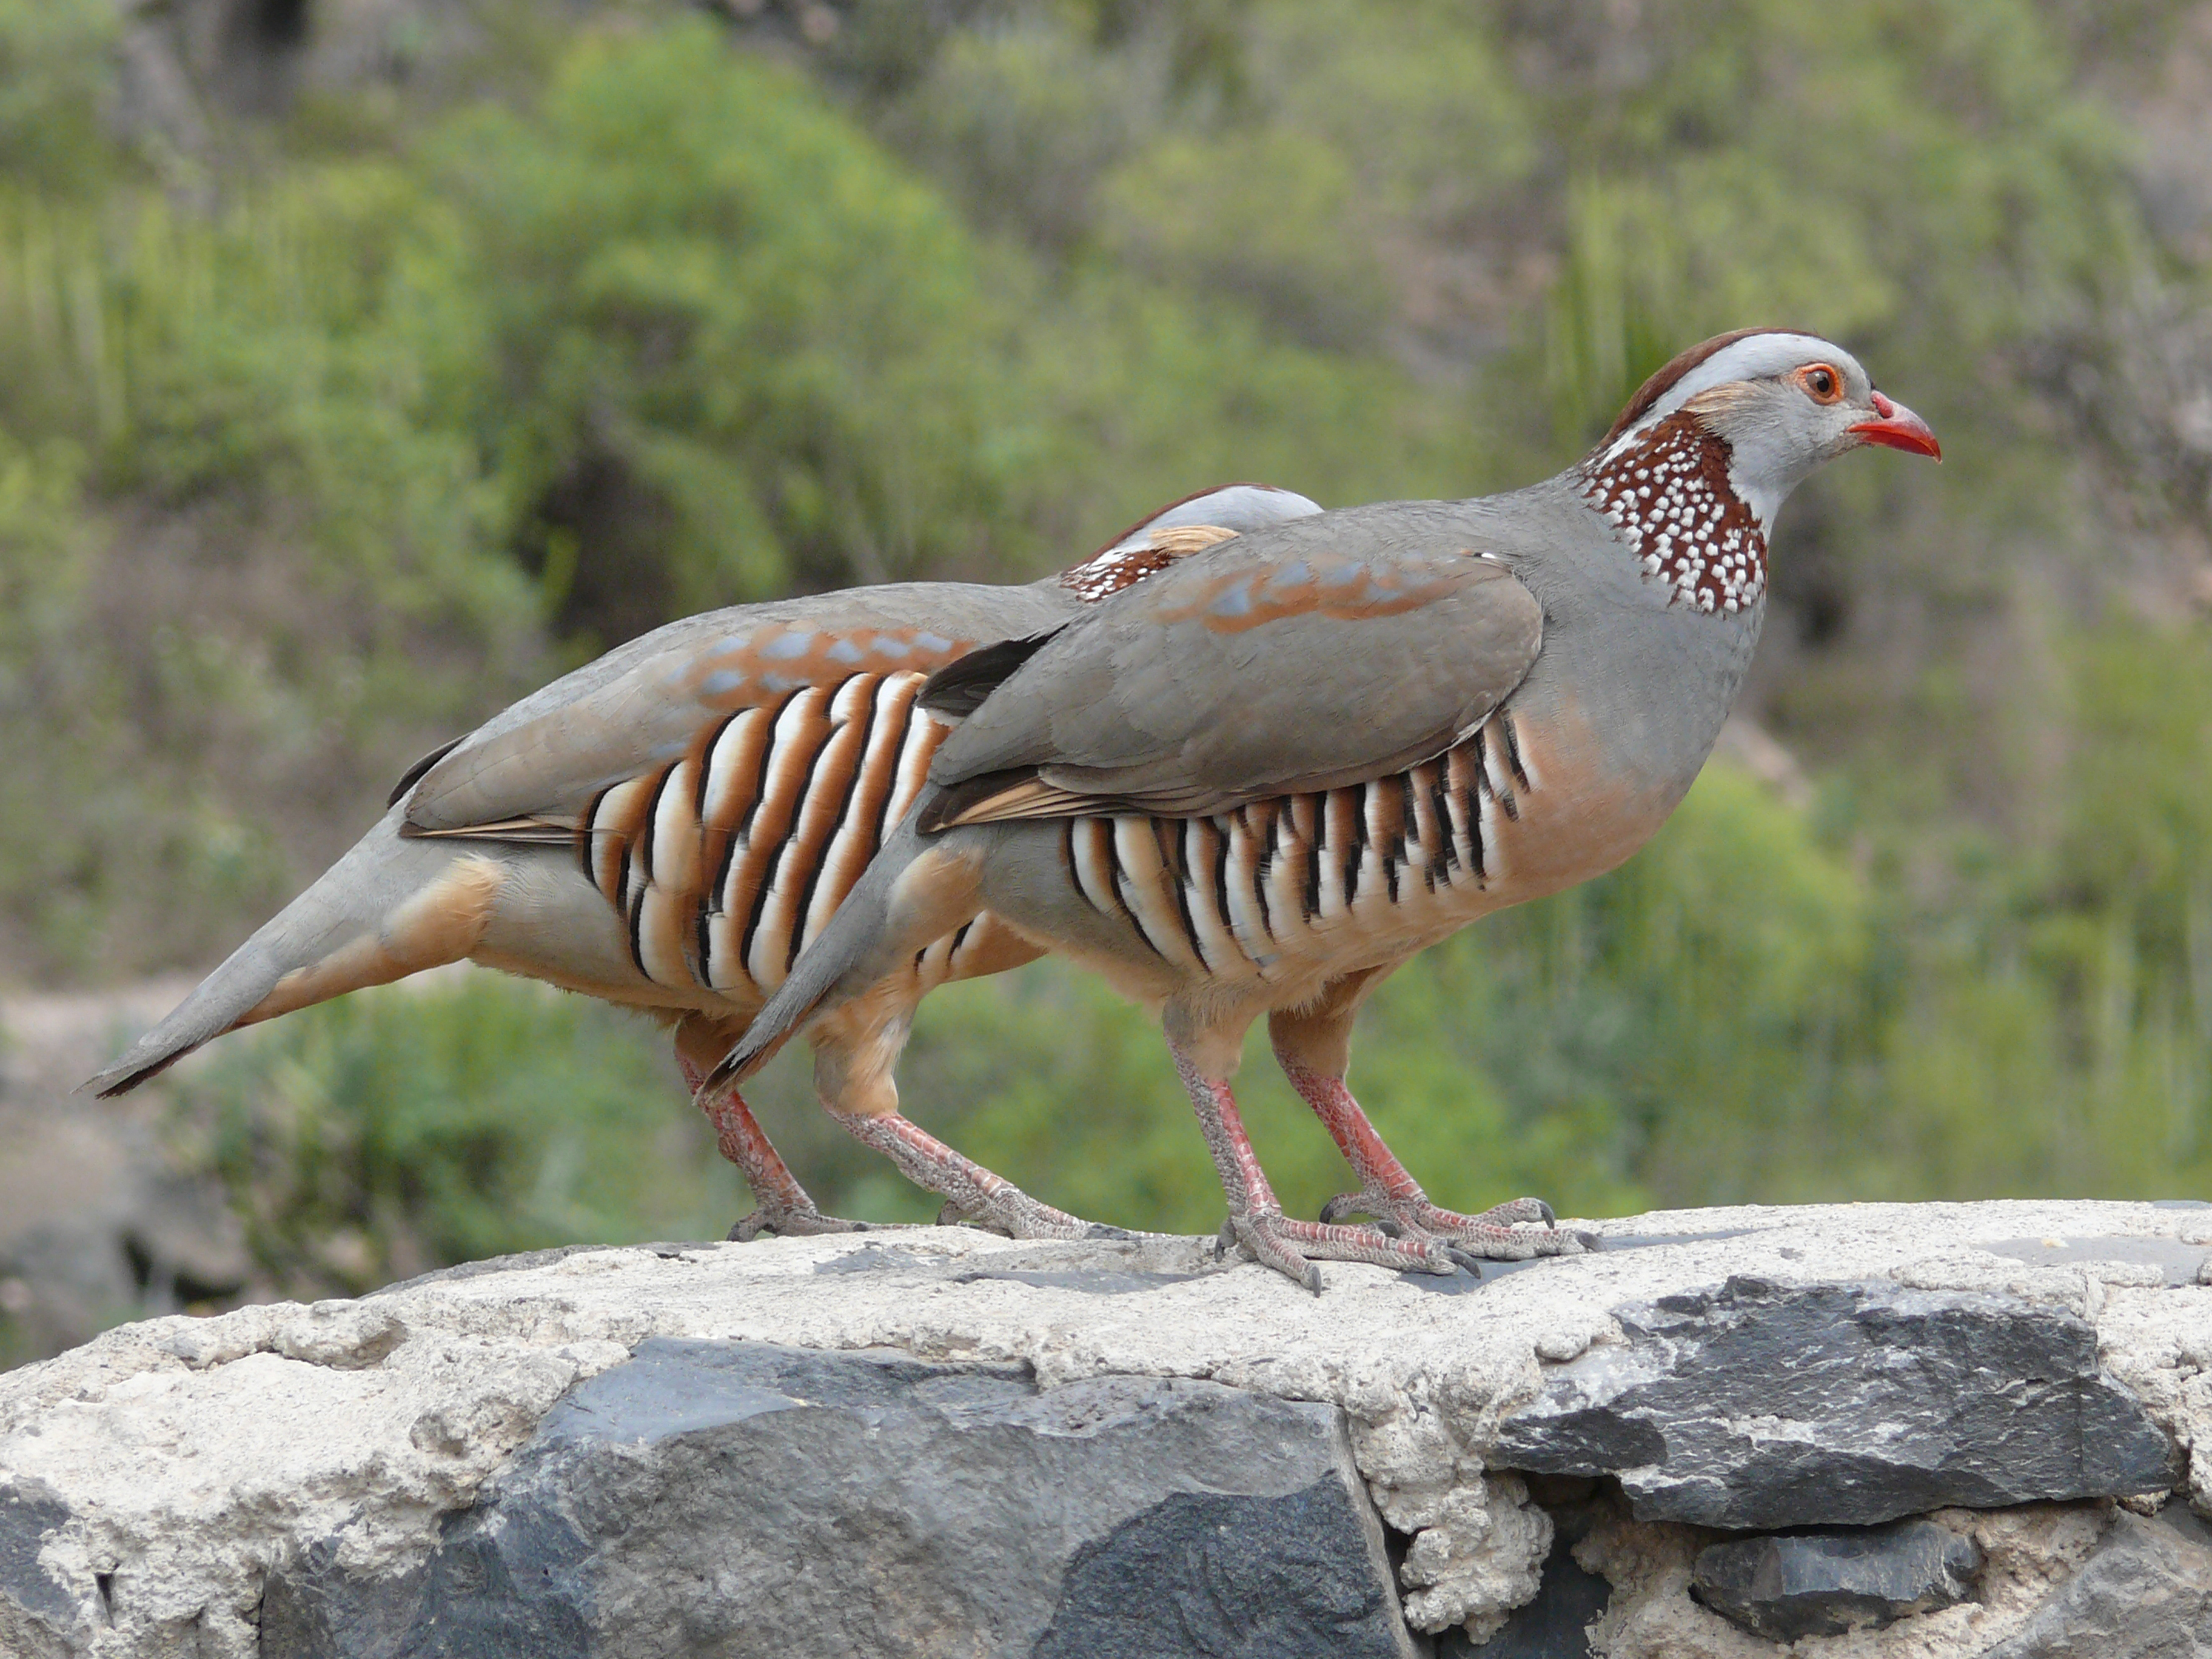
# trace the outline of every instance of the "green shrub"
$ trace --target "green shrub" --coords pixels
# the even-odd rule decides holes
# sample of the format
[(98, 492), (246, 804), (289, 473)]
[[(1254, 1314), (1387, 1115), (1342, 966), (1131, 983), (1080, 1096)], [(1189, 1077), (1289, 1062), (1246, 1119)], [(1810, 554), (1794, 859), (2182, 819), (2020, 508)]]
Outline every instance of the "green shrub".
[(176, 1132), (185, 1161), (219, 1177), (245, 1222), (253, 1257), (272, 1281), (295, 1296), (354, 1292), (444, 1263), (568, 1243), (718, 1237), (743, 1210), (743, 1183), (716, 1157), (704, 1121), (688, 1106), (665, 1048), (650, 1023), (596, 1003), (477, 972), (454, 982), (362, 992), (231, 1039), (178, 1088)]

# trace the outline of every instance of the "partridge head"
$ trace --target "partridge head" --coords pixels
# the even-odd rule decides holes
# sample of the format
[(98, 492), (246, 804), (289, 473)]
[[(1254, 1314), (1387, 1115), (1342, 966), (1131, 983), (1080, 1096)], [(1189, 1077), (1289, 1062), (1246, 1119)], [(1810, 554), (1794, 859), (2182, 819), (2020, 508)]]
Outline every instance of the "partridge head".
[(1765, 595), (1767, 544), (1782, 501), (1820, 465), (1865, 445), (1881, 445), (1941, 460), (1940, 445), (1923, 419), (1877, 391), (1857, 360), (1840, 348), (1808, 334), (1750, 329), (1717, 337), (1680, 355), (1648, 379), (1590, 454), (1570, 471), (1584, 481), (1586, 495), (1640, 555), (1645, 575), (1663, 579), (1698, 609), (1738, 612)]

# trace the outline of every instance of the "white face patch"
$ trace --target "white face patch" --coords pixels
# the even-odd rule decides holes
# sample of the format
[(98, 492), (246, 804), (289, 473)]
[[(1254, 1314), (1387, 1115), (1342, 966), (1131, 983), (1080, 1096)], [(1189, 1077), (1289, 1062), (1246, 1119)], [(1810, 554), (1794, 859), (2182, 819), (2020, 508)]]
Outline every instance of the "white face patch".
[(1731, 482), (1729, 447), (1692, 414), (1678, 411), (1584, 462), (1576, 471), (1583, 495), (1630, 544), (1645, 580), (1668, 586), (1672, 602), (1707, 612), (1734, 614), (1760, 601), (1766, 585), (1766, 543), (1760, 520)]
[(1869, 384), (1865, 373), (1850, 355), (1832, 343), (1811, 336), (1788, 332), (1758, 332), (1729, 344), (1691, 367), (1654, 402), (1647, 418), (1664, 419), (1710, 390), (1733, 383), (1778, 379), (1809, 362), (1825, 362), (1843, 374), (1846, 387), (1858, 396)]

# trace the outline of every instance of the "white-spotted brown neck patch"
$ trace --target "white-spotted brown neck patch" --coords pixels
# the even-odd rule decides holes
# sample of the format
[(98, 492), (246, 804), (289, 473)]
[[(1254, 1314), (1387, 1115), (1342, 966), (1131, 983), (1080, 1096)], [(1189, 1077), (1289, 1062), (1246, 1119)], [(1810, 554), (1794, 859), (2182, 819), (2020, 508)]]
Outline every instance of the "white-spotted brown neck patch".
[(1759, 521), (1729, 480), (1729, 446), (1685, 410), (1660, 421), (1617, 453), (1592, 457), (1577, 469), (1583, 493), (1632, 546), (1644, 577), (1670, 588), (1670, 601), (1707, 612), (1735, 613), (1747, 609), (1762, 599), (1767, 581), (1766, 543)]
[(1237, 532), (1213, 526), (1181, 526), (1153, 531), (1145, 542), (1133, 546), (1116, 544), (1061, 574), (1058, 583), (1085, 603), (1097, 603), (1205, 548), (1231, 538)]

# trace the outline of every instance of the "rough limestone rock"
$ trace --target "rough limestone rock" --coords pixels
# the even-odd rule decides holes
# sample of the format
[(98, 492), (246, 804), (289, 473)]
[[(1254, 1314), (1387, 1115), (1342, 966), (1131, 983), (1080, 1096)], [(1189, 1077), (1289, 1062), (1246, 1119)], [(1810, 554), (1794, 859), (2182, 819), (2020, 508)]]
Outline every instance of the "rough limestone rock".
[[(649, 1338), (627, 1363), (579, 1383), (402, 1582), (349, 1575), (334, 1538), (278, 1566), (264, 1582), (261, 1653), (334, 1659), (422, 1651), (556, 1659), (670, 1650), (753, 1654), (1252, 1652), (1297, 1659), (1412, 1659), (1383, 1544), (1336, 1411), (1185, 1378), (1095, 1376), (1041, 1393), (1023, 1368), (934, 1365), (881, 1351), (843, 1354), (756, 1343)], [(824, 1504), (823, 1465), (833, 1467), (839, 1502)], [(823, 1593), (847, 1584), (868, 1584), (867, 1595)]]
[(2093, 1554), (2020, 1633), (1991, 1650), (1988, 1659), (2203, 1659), (2212, 1655), (2212, 1529), (2179, 1503), (2168, 1502), (2148, 1519), (2120, 1512)]
[(2064, 1308), (2025, 1304), (1980, 1292), (1909, 1291), (1885, 1282), (1798, 1286), (1734, 1276), (1723, 1285), (1613, 1310), (1627, 1341), (1595, 1350), (1548, 1376), (1540, 1401), (1511, 1415), (1486, 1455), (1492, 1464), (1554, 1474), (1619, 1475), (1638, 1517), (1737, 1528), (1876, 1522), (1949, 1504), (1999, 1507), (2024, 1501), (2167, 1490), (2179, 1474), (2178, 1449), (2134, 1396), (2100, 1370), (2095, 1328)]
[(1955, 1604), (1966, 1597), (1981, 1565), (1981, 1553), (1971, 1540), (1929, 1522), (1917, 1521), (1871, 1528), (1831, 1528), (1734, 1540), (1710, 1547), (1698, 1556), (1692, 1571), (1696, 1598), (1747, 1630), (1780, 1642), (1888, 1625), (1905, 1616)]
[(1583, 1659), (1589, 1652), (1588, 1631), (1604, 1613), (1611, 1595), (1611, 1585), (1602, 1577), (1583, 1568), (1562, 1539), (1542, 1565), (1540, 1587), (1534, 1599), (1504, 1616), (1496, 1631), (1478, 1645), (1470, 1632), (1460, 1628), (1446, 1633), (1437, 1644), (1438, 1659)]
[[(146, 1321), (0, 1379), (0, 1655), (1261, 1655), (1448, 1652), (1743, 1659), (1779, 1651), (1691, 1595), (1699, 1553), (1735, 1535), (1833, 1523), (1837, 1490), (1886, 1519), (1907, 1498), (1984, 1558), (1967, 1599), (1820, 1641), (1822, 1659), (2158, 1653), (2133, 1632), (2201, 1627), (2211, 1557), (2199, 1531), (2212, 1431), (2212, 1208), (2108, 1203), (1703, 1211), (1594, 1224), (1613, 1249), (1447, 1279), (1326, 1264), (1322, 1297), (1185, 1238), (1026, 1245), (965, 1230), (915, 1229), (842, 1238), (552, 1251), (434, 1274), (358, 1301)], [(2004, 1438), (2008, 1410), (2056, 1437), (2054, 1452)]]

